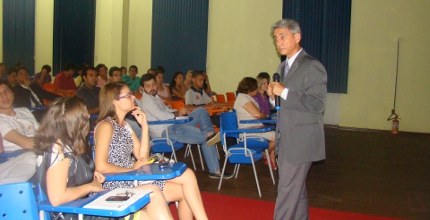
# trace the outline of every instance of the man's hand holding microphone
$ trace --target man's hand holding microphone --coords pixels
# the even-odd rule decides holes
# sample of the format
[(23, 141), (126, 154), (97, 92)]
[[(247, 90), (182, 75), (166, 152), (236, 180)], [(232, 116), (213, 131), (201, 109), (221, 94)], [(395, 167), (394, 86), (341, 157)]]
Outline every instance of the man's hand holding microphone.
[(273, 82), (270, 83), (268, 87), (267, 93), (271, 98), (271, 100), (275, 99), (275, 109), (278, 110), (280, 109), (280, 96), (283, 91), (285, 88), (284, 86), (279, 83), (280, 79), (280, 77), (279, 73), (274, 73), (273, 76)]

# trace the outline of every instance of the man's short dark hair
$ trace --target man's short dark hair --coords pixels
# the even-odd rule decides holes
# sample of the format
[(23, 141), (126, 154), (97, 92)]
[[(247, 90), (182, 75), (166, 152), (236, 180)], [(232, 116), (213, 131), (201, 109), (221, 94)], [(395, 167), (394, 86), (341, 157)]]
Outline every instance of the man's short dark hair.
[(155, 76), (151, 74), (147, 73), (143, 75), (142, 75), (140, 83), (141, 86), (144, 86), (144, 82), (150, 81), (151, 80), (155, 80)]
[(113, 72), (117, 71), (121, 71), (121, 68), (117, 67), (118, 66), (114, 66), (110, 68), (108, 72), (109, 76), (112, 77), (113, 76)]
[(13, 73), (17, 73), (17, 70), (14, 68), (10, 68), (7, 72), (7, 74), (8, 76), (12, 74)]
[(204, 76), (204, 71), (193, 71), (192, 76), (192, 78), (195, 78), (200, 75)]
[(138, 72), (138, 67), (135, 65), (131, 65), (129, 68), (129, 70), (133, 68)]
[(27, 71), (28, 74), (28, 68), (27, 68), (23, 66), (21, 67), (19, 67), (16, 72), (18, 73), (19, 71), (23, 70)]
[(51, 66), (47, 65), (43, 65), (41, 69), (41, 70), (45, 69), (45, 70), (49, 72), (47, 73), (50, 73), (52, 69), (51, 70)]
[(2, 85), (6, 85), (12, 92), (12, 87), (11, 86), (8, 82), (4, 80), (0, 80), (0, 86)]
[(72, 70), (76, 70), (76, 66), (72, 63), (67, 63), (64, 67), (64, 69), (62, 70), (67, 71)]
[(95, 68), (97, 72), (99, 72), (101, 68), (105, 67), (107, 69), (106, 65), (102, 63), (98, 64)]
[(86, 77), (88, 73), (89, 70), (95, 70), (93, 71), (97, 72), (96, 68), (95, 68), (91, 66), (88, 66), (84, 68), (82, 72), (82, 79), (85, 80), (83, 77), (85, 76)]

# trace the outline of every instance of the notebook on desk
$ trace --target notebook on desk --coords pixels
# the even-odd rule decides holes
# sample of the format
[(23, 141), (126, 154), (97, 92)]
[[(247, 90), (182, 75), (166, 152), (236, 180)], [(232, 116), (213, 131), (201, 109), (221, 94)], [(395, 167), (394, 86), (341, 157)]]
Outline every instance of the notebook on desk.
[(116, 210), (120, 211), (125, 209), (143, 197), (144, 197), (152, 192), (151, 190), (140, 189), (136, 188), (117, 188), (106, 193), (89, 203), (84, 206), (84, 208), (93, 209), (103, 209)]

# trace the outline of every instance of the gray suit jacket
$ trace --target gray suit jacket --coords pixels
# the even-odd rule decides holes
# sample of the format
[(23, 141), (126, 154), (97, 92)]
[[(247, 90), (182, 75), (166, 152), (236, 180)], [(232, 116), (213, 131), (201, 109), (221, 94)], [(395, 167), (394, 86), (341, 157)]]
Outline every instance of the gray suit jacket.
[[(281, 79), (283, 85), (289, 89), (287, 100), (281, 99), (281, 108), (278, 113), (277, 132), (276, 138), (277, 146), (277, 152), (290, 163), (295, 164), (316, 161), (325, 159), (325, 144), (323, 122), (323, 114), (325, 110), (325, 106), (327, 91), (327, 75), (324, 66), (317, 60), (302, 50), (297, 57), (291, 67), (286, 77)], [(279, 65), (278, 72), (284, 77), (285, 60)]]

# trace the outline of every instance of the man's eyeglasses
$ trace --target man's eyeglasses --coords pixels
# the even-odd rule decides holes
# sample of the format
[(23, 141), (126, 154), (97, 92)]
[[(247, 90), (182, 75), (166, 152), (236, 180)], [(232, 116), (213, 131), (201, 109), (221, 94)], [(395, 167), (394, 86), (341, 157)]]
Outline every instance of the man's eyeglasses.
[(123, 98), (132, 98), (130, 97), (134, 96), (133, 92), (130, 91), (130, 92), (122, 96), (118, 96), (118, 100), (122, 99)]

